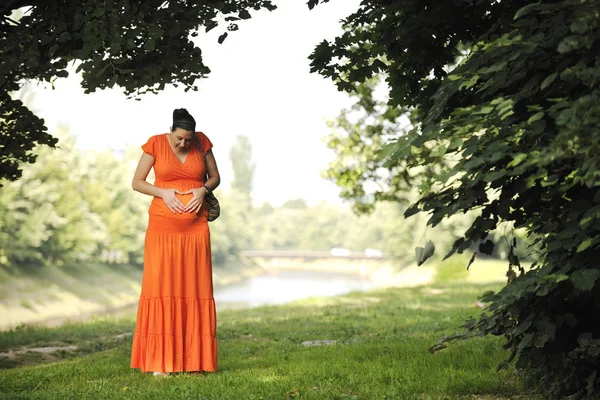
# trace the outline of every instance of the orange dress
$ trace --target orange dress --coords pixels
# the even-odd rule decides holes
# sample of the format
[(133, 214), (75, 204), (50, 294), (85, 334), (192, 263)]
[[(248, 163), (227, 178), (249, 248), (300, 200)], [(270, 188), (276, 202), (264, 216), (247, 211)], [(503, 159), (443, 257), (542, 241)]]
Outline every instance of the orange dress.
[[(210, 235), (207, 218), (206, 202), (198, 213), (172, 213), (160, 197), (152, 200), (149, 210), (149, 222), (145, 238), (143, 279), (132, 348), (131, 368), (140, 368), (142, 372), (217, 371), (216, 313), (213, 292)], [(174, 188), (184, 192), (192, 188), (202, 187), (206, 167), (196, 143), (192, 142), (184, 163), (177, 158), (169, 144), (166, 134), (151, 137), (141, 148), (154, 158), (155, 186), (165, 188)], [(197, 136), (206, 153), (212, 148), (212, 142), (202, 133), (198, 131)], [(185, 205), (194, 195), (177, 195)]]

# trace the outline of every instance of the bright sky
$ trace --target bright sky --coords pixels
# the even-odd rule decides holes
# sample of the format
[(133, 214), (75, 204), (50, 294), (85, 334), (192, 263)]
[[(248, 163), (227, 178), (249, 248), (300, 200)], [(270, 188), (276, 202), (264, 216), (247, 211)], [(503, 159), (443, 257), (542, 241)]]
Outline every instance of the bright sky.
[(334, 156), (326, 147), (322, 138), (330, 132), (324, 120), (337, 116), (340, 110), (350, 105), (349, 97), (337, 90), (332, 82), (309, 72), (309, 55), (322, 39), (332, 39), (342, 32), (339, 21), (358, 8), (360, 0), (334, 0), (309, 11), (305, 0), (275, 0), (279, 8), (273, 12), (252, 13), (253, 19), (241, 22), (239, 31), (231, 33), (222, 45), (217, 44), (217, 29), (201, 39), (204, 62), (212, 71), (208, 79), (199, 82), (199, 91), (186, 93), (181, 89), (169, 88), (158, 95), (145, 95), (141, 101), (127, 100), (120, 90), (108, 90), (85, 95), (79, 85), (79, 78), (75, 76), (57, 81), (54, 89), (38, 86), (31, 107), (39, 115), (44, 118), (51, 132), (61, 125), (67, 126), (76, 137), (81, 148), (121, 149), (130, 144), (141, 146), (151, 135), (168, 132), (174, 108), (187, 108), (197, 121), (197, 129), (206, 133), (214, 144), (213, 150), (221, 171), (223, 188), (229, 188), (232, 177), (228, 151), (239, 133), (251, 139), (253, 159), (257, 165), (254, 181), (253, 196), (257, 205), (267, 200), (276, 207), (287, 199), (304, 198), (312, 205), (321, 201), (339, 202), (338, 189), (334, 183), (323, 180), (320, 173)]

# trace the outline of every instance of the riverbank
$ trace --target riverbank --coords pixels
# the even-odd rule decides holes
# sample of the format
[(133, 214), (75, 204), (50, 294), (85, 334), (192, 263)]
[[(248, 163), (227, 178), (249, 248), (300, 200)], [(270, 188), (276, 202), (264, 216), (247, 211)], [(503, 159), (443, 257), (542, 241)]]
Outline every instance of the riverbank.
[[(22, 324), (42, 324), (48, 326), (58, 326), (66, 322), (76, 320), (83, 321), (107, 314), (116, 315), (131, 314), (136, 309), (139, 296), (142, 268), (130, 265), (80, 265), (76, 267), (48, 267), (28, 273), (10, 274), (0, 268), (0, 330), (6, 330)], [(415, 287), (454, 279), (458, 279), (471, 283), (501, 282), (505, 280), (506, 262), (498, 260), (479, 260), (466, 272), (466, 265), (468, 260), (464, 257), (453, 258), (452, 262), (434, 262), (420, 267), (409, 265), (403, 268), (395, 268), (388, 262), (368, 271), (370, 286), (381, 288), (394, 287)], [(213, 278), (216, 289), (240, 282), (259, 275), (277, 273), (272, 269), (247, 260), (241, 265), (214, 269)], [(316, 270), (314, 265), (296, 265), (292, 269), (298, 271), (307, 271)], [(344, 270), (337, 264), (331, 268), (321, 267), (319, 271), (340, 273)], [(345, 272), (352, 271), (351, 265)]]
[[(11, 272), (0, 268), (0, 330), (5, 330), (23, 324), (43, 324), (47, 326), (57, 326), (69, 320), (86, 320), (102, 314), (116, 314), (129, 311), (137, 306), (141, 287), (142, 267), (130, 265), (92, 264), (83, 264), (74, 266), (53, 267), (53, 266), (33, 268), (27, 272), (17, 271)], [(250, 263), (239, 267), (231, 266), (215, 269), (213, 277), (215, 287), (225, 286), (261, 273), (262, 268)]]
[(437, 285), (409, 288), (391, 288), (327, 298), (314, 298), (285, 305), (219, 312), (218, 320), (219, 373), (206, 375), (180, 374), (160, 379), (128, 368), (134, 319), (100, 319), (87, 323), (75, 323), (53, 329), (24, 327), (10, 332), (0, 332), (0, 387), (7, 398), (30, 398), (61, 399), (65, 398), (130, 399), (164, 398), (175, 399), (199, 398), (206, 399), (482, 399), (490, 400), (513, 399), (536, 399), (511, 367), (498, 374), (495, 367), (510, 354), (502, 349), (503, 339), (494, 337), (478, 338), (456, 343), (436, 354), (427, 352), (442, 336), (456, 332), (466, 318), (478, 314), (472, 302), (483, 291), (498, 289), (500, 285), (455, 284)]

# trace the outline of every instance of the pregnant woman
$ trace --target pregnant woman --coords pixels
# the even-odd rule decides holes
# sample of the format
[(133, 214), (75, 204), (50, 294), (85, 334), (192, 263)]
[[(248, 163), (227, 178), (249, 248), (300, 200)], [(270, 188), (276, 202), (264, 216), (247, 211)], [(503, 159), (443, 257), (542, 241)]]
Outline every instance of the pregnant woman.
[[(132, 181), (132, 189), (153, 197), (149, 210), (149, 221), (145, 239), (143, 276), (132, 348), (131, 368), (140, 368), (142, 372), (153, 372), (155, 376), (184, 371), (204, 371), (215, 372), (217, 367), (216, 317), (212, 280), (212, 265), (207, 208), (203, 198), (220, 184), (220, 177), (210, 141), (203, 133), (195, 131), (196, 125), (194, 118), (184, 109), (176, 109), (173, 113), (172, 127), (169, 133), (153, 136), (142, 146), (143, 152)], [(145, 180), (153, 167), (156, 181), (152, 184)], [(203, 181), (207, 172), (209, 180)]]

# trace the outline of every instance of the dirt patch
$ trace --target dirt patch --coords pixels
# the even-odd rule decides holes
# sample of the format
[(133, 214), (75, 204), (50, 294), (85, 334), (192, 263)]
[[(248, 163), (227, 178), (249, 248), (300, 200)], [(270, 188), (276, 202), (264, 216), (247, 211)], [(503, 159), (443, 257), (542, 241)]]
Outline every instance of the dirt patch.
[(17, 350), (12, 350), (8, 352), (0, 353), (0, 357), (4, 357), (11, 360), (16, 358), (20, 355), (32, 352), (33, 353), (40, 353), (44, 355), (50, 355), (58, 351), (73, 351), (78, 349), (78, 346), (70, 345), (72, 346), (58, 346), (40, 347), (28, 348)]
[(86, 342), (79, 345), (53, 346), (37, 347), (26, 347), (12, 350), (0, 353), (0, 369), (7, 369), (27, 365), (32, 365), (61, 360), (77, 354), (83, 354), (90, 353), (90, 349), (104, 350), (111, 347), (106, 345), (106, 343), (116, 343), (120, 342), (124, 339), (132, 336), (132, 333), (128, 332), (110, 337), (99, 338), (90, 342)]

